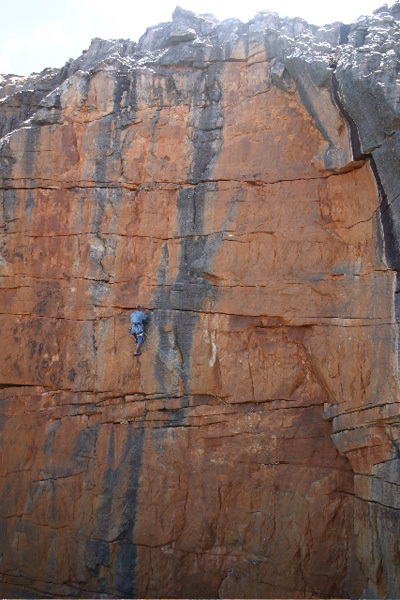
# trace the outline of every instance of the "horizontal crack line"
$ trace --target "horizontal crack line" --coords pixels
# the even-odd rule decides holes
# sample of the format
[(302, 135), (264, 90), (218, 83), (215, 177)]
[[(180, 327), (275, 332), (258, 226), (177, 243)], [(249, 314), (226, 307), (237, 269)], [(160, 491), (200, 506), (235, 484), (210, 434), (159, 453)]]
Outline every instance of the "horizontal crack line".
[[(241, 184), (255, 186), (266, 186), (275, 185), (283, 183), (294, 183), (300, 181), (313, 181), (324, 180), (330, 177), (336, 177), (342, 175), (339, 173), (326, 172), (326, 174), (315, 176), (308, 176), (283, 179), (279, 179), (267, 180), (257, 176), (252, 177), (232, 178), (202, 178), (168, 181), (160, 181), (156, 180), (145, 182), (146, 183), (130, 181), (123, 182), (81, 181), (44, 180), (40, 178), (32, 179), (32, 185), (26, 183), (27, 179), (19, 178), (8, 178), (0, 179), (0, 189), (19, 189), (23, 190), (42, 189), (66, 189), (70, 190), (77, 189), (128, 189), (134, 191), (151, 191), (155, 188), (178, 189), (182, 187), (191, 187), (202, 184), (211, 183), (230, 183)], [(24, 185), (18, 185), (19, 182), (24, 182)], [(12, 185), (15, 181), (17, 185)]]

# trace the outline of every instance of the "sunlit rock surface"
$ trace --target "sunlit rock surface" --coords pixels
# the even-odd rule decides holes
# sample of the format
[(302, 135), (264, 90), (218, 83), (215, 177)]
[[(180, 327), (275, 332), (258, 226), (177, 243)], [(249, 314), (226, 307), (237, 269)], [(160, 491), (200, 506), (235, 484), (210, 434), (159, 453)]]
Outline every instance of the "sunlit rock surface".
[[(399, 429), (397, 272), (399, 265), (399, 6), (398, 2), (348, 26), (339, 23), (319, 28), (299, 19), (282, 19), (273, 13), (260, 13), (246, 25), (234, 19), (223, 22), (176, 8), (171, 22), (148, 29), (139, 42), (94, 40), (88, 51), (62, 68), (23, 78), (3, 75), (0, 99), (0, 165), (2, 205), (0, 394), (1, 400), (1, 594), (6, 597), (119, 597), (226, 598), (395, 597), (400, 595), (399, 540)], [(149, 323), (142, 356), (133, 358), (134, 342), (128, 337), (129, 313), (138, 303), (148, 311)]]

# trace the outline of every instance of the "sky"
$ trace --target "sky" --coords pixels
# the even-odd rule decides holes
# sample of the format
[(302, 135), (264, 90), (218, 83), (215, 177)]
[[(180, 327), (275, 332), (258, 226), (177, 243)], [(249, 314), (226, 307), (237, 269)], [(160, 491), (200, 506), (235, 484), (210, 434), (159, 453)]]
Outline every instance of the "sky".
[[(28, 75), (33, 72), (39, 72), (47, 67), (62, 67), (69, 58), (76, 58), (90, 45), (91, 39), (98, 37), (106, 39), (127, 38), (137, 41), (148, 27), (170, 20), (176, 5), (199, 14), (212, 13), (219, 21), (236, 16), (245, 23), (260, 11), (276, 12), (282, 17), (300, 17), (317, 26), (338, 21), (349, 24), (362, 15), (370, 14), (384, 4), (384, 0), (293, 0), (185, 0), (0, 0), (0, 74)], [(395, 2), (388, 0), (389, 7)]]

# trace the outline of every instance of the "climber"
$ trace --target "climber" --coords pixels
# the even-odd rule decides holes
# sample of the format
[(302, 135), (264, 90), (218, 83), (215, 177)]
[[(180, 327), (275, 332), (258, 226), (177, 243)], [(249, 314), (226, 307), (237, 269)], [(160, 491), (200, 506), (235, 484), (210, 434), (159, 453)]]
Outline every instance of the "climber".
[(135, 310), (130, 316), (130, 326), (128, 331), (130, 336), (135, 337), (136, 342), (136, 346), (134, 356), (138, 356), (141, 354), (140, 347), (144, 340), (144, 324), (148, 318), (146, 314), (142, 311), (140, 306), (138, 305)]

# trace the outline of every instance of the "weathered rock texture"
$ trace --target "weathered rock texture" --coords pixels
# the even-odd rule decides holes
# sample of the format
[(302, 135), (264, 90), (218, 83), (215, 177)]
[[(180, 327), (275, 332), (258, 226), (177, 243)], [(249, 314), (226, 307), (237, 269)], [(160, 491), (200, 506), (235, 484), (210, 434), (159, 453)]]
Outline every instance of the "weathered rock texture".
[[(2, 596), (294, 598), (322, 597), (394, 597), (400, 594), (399, 541), (399, 494), (398, 283), (400, 224), (399, 3), (349, 25), (336, 24), (320, 28), (262, 12), (246, 25), (236, 20), (221, 22), (177, 8), (171, 22), (149, 29), (139, 42), (95, 40), (88, 52), (59, 71), (45, 72), (26, 81), (5, 78), (0, 117), (2, 130), (0, 158), (2, 207), (1, 302), (1, 554)], [(143, 356), (133, 359), (133, 342), (127, 335), (129, 311), (138, 303), (149, 309), (150, 321)]]

